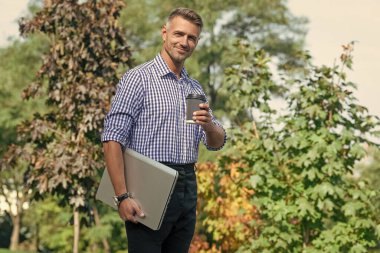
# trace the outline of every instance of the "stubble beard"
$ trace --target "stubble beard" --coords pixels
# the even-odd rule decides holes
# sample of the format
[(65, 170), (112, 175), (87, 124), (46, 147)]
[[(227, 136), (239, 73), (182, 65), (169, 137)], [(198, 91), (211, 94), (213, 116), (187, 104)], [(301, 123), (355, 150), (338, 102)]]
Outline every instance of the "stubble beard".
[(171, 50), (168, 50), (166, 47), (165, 50), (169, 56), (176, 65), (183, 65), (185, 61), (189, 56), (190, 58), (191, 52), (187, 52), (186, 54), (180, 54), (177, 52), (175, 51), (178, 50), (174, 47), (172, 47)]

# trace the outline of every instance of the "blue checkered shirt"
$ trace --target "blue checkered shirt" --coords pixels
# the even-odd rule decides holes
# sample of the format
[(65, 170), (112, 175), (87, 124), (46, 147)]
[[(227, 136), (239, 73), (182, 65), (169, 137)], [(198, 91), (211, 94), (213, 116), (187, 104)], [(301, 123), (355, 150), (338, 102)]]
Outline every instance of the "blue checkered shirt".
[[(195, 80), (190, 78), (184, 68), (181, 73), (181, 79), (177, 79), (174, 73), (169, 69), (159, 53), (154, 59), (125, 73), (118, 85), (117, 90), (112, 102), (111, 108), (104, 121), (104, 129), (102, 135), (102, 141), (115, 141), (120, 143), (124, 148), (128, 147), (157, 161), (183, 164), (184, 163), (192, 163), (197, 161), (199, 144), (202, 139), (208, 150), (217, 150), (223, 147), (216, 149), (209, 147), (206, 142), (205, 133), (199, 125), (185, 123), (186, 114), (185, 99), (189, 93), (205, 95), (201, 85)], [(213, 123), (221, 127), (220, 123), (212, 116)]]

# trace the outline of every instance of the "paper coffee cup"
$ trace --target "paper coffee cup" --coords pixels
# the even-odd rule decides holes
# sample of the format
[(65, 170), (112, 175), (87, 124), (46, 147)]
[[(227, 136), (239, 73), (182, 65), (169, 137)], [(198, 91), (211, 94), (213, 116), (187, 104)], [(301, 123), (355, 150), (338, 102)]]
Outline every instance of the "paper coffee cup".
[(204, 103), (206, 102), (206, 98), (204, 95), (198, 94), (189, 94), (186, 98), (186, 123), (193, 124), (195, 124), (195, 121), (191, 118), (193, 118), (193, 112), (201, 110), (198, 104)]

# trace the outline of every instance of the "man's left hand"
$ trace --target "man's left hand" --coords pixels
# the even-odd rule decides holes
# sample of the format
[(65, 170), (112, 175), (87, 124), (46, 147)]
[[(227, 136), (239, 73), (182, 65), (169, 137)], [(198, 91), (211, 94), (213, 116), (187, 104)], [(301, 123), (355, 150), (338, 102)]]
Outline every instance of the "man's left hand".
[(212, 119), (211, 115), (209, 111), (209, 105), (205, 103), (201, 103), (200, 105), (199, 103), (200, 110), (194, 112), (193, 115), (193, 119), (197, 125), (198, 124), (202, 126), (202, 127), (206, 132), (211, 130), (213, 126)]

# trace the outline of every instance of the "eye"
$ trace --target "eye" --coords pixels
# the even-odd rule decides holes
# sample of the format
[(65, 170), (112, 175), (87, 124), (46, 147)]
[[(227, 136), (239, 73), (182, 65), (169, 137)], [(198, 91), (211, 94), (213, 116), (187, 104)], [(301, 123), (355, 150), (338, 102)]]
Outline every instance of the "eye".
[(174, 36), (179, 37), (183, 36), (185, 34), (181, 32), (174, 32)]

